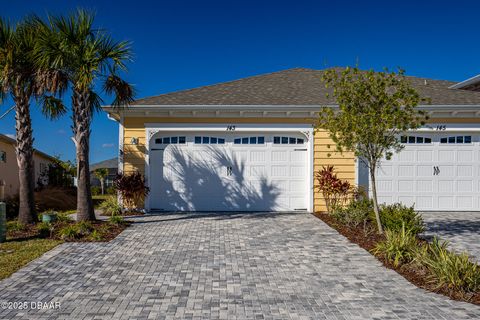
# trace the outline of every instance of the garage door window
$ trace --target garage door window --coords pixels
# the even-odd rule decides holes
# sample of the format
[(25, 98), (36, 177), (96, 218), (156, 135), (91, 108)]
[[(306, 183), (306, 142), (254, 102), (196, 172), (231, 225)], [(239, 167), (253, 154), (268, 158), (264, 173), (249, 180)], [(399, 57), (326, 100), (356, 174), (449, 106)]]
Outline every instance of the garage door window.
[(194, 141), (195, 144), (225, 144), (225, 138), (214, 137), (200, 136), (195, 136)]
[(179, 137), (175, 136), (176, 137), (167, 137), (159, 138), (155, 139), (155, 143), (158, 144), (185, 144), (186, 142), (186, 137), (182, 136), (183, 137)]
[(472, 142), (472, 137), (470, 136), (451, 136), (449, 137), (444, 137), (440, 139), (440, 143), (443, 144), (468, 144)]
[(264, 144), (265, 142), (265, 138), (262, 136), (258, 137), (249, 137), (235, 138), (234, 140), (234, 144)]
[(275, 136), (273, 140), (273, 143), (276, 144), (302, 144), (304, 143), (304, 139), (292, 137), (283, 137)]
[(430, 137), (416, 136), (401, 136), (401, 143), (408, 144), (430, 144), (432, 141)]

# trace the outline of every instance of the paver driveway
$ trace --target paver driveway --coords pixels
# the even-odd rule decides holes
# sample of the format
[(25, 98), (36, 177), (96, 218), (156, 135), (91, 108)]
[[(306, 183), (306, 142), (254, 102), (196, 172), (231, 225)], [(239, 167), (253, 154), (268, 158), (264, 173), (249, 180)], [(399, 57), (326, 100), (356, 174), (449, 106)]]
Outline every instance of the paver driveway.
[(0, 310), (1, 319), (145, 319), (149, 318), (248, 319), (452, 319), (480, 319), (480, 307), (454, 301), (416, 288), (394, 272), (385, 269), (365, 251), (347, 240), (316, 218), (309, 214), (239, 214), (185, 215), (172, 214), (137, 218), (135, 224), (110, 243), (63, 244), (0, 283), (0, 301), (56, 301), (61, 303), (60, 310)]
[(466, 251), (475, 259), (480, 261), (480, 212), (423, 212), (422, 215), (426, 225), (426, 231), (424, 234), (428, 239), (435, 235), (439, 237), (440, 239), (449, 241), (451, 248), (459, 252)]

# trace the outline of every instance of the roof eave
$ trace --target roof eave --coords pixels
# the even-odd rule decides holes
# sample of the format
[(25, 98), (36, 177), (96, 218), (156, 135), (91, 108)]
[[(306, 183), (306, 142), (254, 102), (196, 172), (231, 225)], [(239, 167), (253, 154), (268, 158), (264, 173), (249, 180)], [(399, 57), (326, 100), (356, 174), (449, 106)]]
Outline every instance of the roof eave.
[(472, 85), (479, 84), (480, 84), (480, 75), (477, 75), (461, 82), (455, 84), (449, 87), (449, 89), (461, 89)]

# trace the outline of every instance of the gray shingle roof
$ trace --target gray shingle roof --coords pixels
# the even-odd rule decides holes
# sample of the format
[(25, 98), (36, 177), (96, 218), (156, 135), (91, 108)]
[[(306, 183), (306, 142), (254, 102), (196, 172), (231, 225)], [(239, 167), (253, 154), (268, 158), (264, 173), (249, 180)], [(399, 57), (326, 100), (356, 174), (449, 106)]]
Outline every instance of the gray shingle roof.
[(90, 165), (90, 171), (93, 171), (100, 168), (108, 168), (106, 169), (114, 168), (114, 169), (118, 168), (118, 159), (116, 156), (115, 158), (109, 159), (93, 164)]
[[(320, 79), (324, 70), (317, 70), (301, 68), (295, 68), (282, 71), (259, 75), (222, 83), (148, 97), (136, 100), (132, 105), (321, 105), (336, 104), (332, 98), (326, 98), (327, 91)], [(480, 92), (474, 92), (458, 89), (449, 89), (455, 82), (408, 76), (407, 77), (423, 97), (430, 98), (432, 105), (480, 105)]]

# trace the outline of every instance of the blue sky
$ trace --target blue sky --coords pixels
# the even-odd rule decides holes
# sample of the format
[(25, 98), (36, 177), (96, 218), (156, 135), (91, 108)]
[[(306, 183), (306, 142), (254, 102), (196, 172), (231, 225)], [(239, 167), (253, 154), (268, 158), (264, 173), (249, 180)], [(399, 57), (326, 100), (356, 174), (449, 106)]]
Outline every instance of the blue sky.
[[(96, 25), (109, 30), (117, 40), (132, 40), (135, 58), (125, 79), (135, 84), (139, 97), (148, 96), (295, 67), (303, 67), (319, 69), (331, 66), (353, 65), (358, 61), (361, 68), (403, 67), (411, 75), (459, 81), (480, 73), (480, 37), (478, 33), (478, 16), (480, 5), (479, 1), (394, 1), (325, 1), (249, 1), (140, 1), (100, 1), (25, 0), (21, 1), (3, 1), (1, 16), (14, 21), (30, 13), (44, 16), (47, 12), (64, 15), (78, 7), (96, 10)], [(71, 120), (68, 115), (54, 123), (45, 119), (33, 108), (33, 122), (36, 147), (45, 152), (59, 155), (64, 159), (75, 160), (75, 150), (71, 139)], [(118, 145), (118, 125), (101, 113), (95, 116), (92, 129), (91, 150), (91, 163), (116, 156)], [(0, 133), (14, 134), (14, 116), (10, 115), (0, 121)], [(6, 110), (12, 103), (8, 101), (0, 107), (0, 112)], [(104, 97), (107, 104), (112, 98)]]

